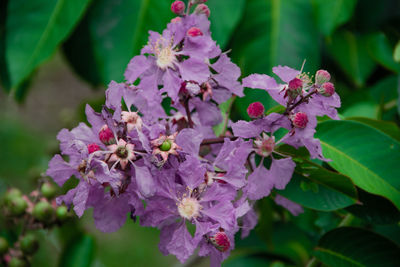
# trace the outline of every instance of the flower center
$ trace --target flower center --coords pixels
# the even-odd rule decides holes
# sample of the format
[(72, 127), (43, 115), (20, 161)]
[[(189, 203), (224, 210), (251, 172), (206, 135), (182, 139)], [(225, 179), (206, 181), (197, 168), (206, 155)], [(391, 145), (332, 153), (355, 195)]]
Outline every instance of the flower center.
[(169, 151), (171, 148), (171, 141), (167, 139), (167, 140), (164, 141), (159, 148), (160, 148), (161, 151)]
[(117, 152), (115, 152), (118, 157), (122, 159), (126, 159), (127, 158), (129, 153), (128, 149), (124, 146), (119, 146), (116, 151)]
[(193, 198), (189, 197), (182, 199), (178, 206), (178, 211), (180, 215), (181, 216), (189, 220), (193, 218), (198, 216), (201, 206), (197, 200)]
[(158, 67), (164, 70), (164, 69), (169, 68), (167, 67), (173, 68), (174, 63), (176, 60), (175, 52), (174, 52), (170, 46), (163, 47), (161, 44), (158, 50), (157, 48), (156, 54), (157, 60), (156, 62)]

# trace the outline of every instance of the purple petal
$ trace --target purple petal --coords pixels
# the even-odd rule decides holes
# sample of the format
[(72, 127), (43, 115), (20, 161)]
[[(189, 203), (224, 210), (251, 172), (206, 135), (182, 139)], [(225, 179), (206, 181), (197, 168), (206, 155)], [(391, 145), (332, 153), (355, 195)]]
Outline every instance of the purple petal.
[(141, 195), (146, 198), (153, 196), (156, 190), (156, 187), (152, 176), (147, 166), (139, 166), (136, 164), (134, 165), (135, 171), (135, 177), (138, 188)]
[(231, 202), (229, 201), (223, 201), (215, 205), (210, 208), (205, 208), (202, 210), (202, 214), (204, 214), (210, 218), (220, 223), (221, 227), (225, 229), (232, 229), (235, 227), (236, 223), (235, 210)]
[(193, 99), (193, 104), (196, 108), (201, 124), (207, 126), (213, 126), (218, 124), (222, 121), (222, 117), (221, 112), (218, 107), (214, 104), (210, 102), (204, 102), (199, 99), (195, 98), (197, 99)]
[(207, 81), (209, 77), (210, 73), (208, 65), (202, 60), (194, 58), (190, 58), (186, 60), (179, 64), (179, 68), (182, 79), (186, 81), (194, 81), (200, 84)]
[(129, 63), (124, 75), (125, 79), (129, 82), (134, 83), (137, 79), (142, 74), (148, 69), (150, 65), (148, 60), (145, 56), (141, 55), (133, 57)]
[(247, 185), (249, 199), (253, 200), (257, 200), (269, 195), (274, 186), (274, 182), (273, 177), (271, 177), (268, 170), (264, 168), (262, 161), (259, 166), (249, 175), (248, 180), (248, 187)]
[(53, 157), (49, 163), (49, 167), (46, 172), (46, 175), (52, 177), (55, 182), (60, 186), (61, 186), (73, 175), (78, 175), (78, 173), (76, 169), (71, 167), (68, 163), (64, 161), (62, 157), (58, 154)]
[(176, 142), (183, 150), (185, 152), (191, 155), (197, 156), (199, 153), (200, 145), (203, 140), (203, 135), (197, 131), (193, 129), (186, 128), (179, 132), (179, 133), (176, 138)]
[(167, 69), (163, 77), (163, 85), (164, 85), (161, 91), (162, 92), (167, 92), (168, 96), (174, 101), (178, 101), (178, 96), (182, 81), (181, 80), (178, 76), (176, 72), (169, 69)]
[(179, 169), (180, 174), (184, 182), (189, 188), (193, 190), (194, 189), (203, 182), (204, 182), (204, 178), (206, 171), (205, 167), (201, 165), (201, 163), (198, 159), (197, 157), (191, 156), (186, 156), (186, 160), (182, 163), (180, 164)]
[(282, 190), (284, 189), (290, 180), (292, 176), (296, 165), (291, 158), (283, 158), (281, 159), (273, 159), (271, 165), (269, 172), (269, 177), (272, 177), (274, 180), (274, 184), (275, 188)]
[(252, 74), (242, 80), (243, 86), (256, 89), (262, 89), (267, 90), (267, 91), (274, 100), (278, 103), (284, 106), (286, 106), (286, 101), (284, 98), (284, 94), (282, 91), (283, 87), (277, 84), (274, 78), (264, 74)]
[(94, 208), (93, 216), (95, 224), (98, 229), (103, 232), (113, 232), (117, 231), (121, 227), (122, 227), (126, 220), (127, 214), (130, 210), (129, 200), (129, 196), (125, 194), (121, 194), (123, 195), (106, 198), (104, 198), (98, 206), (97, 204)]
[(278, 67), (273, 67), (273, 71), (280, 79), (286, 83), (288, 83), (295, 78), (296, 78), (296, 76), (300, 74), (300, 71), (293, 69), (287, 66), (276, 66)]
[(277, 194), (274, 200), (276, 204), (277, 204), (285, 208), (295, 216), (297, 216), (302, 213), (304, 212), (303, 207), (298, 204), (278, 194)]
[(169, 234), (173, 236), (172, 237), (166, 248), (168, 252), (176, 256), (181, 263), (185, 262), (193, 253), (197, 245), (194, 240), (193, 238), (188, 231), (184, 222), (183, 220), (179, 227), (173, 232)]
[(76, 188), (76, 193), (73, 199), (74, 209), (75, 212), (78, 217), (81, 217), (86, 209), (86, 204), (88, 199), (90, 187), (88, 183), (85, 181), (81, 181)]

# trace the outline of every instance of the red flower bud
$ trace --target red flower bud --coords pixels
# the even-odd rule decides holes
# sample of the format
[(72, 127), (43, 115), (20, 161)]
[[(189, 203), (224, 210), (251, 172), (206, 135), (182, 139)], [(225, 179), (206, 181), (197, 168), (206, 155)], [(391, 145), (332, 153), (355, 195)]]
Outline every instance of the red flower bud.
[(99, 150), (100, 150), (99, 144), (98, 146), (96, 143), (93, 143), (88, 145), (87, 146), (89, 155), (90, 154)]
[(192, 37), (202, 36), (203, 34), (203, 33), (200, 29), (196, 27), (194, 27), (190, 28), (187, 32), (187, 36), (188, 35)]
[(210, 15), (210, 10), (207, 5), (203, 4), (199, 4), (195, 9), (194, 13), (197, 14), (205, 14), (208, 18)]
[(247, 112), (251, 119), (252, 118), (258, 118), (263, 116), (265, 110), (263, 104), (259, 102), (254, 102), (249, 105), (247, 109)]
[(185, 9), (185, 3), (181, 1), (174, 1), (171, 5), (171, 11), (176, 14), (178, 15), (182, 15), (184, 13)]
[(332, 96), (335, 92), (335, 90), (334, 86), (331, 82), (327, 82), (323, 84), (322, 85), (318, 90), (318, 94), (319, 93), (324, 96), (328, 97)]
[(299, 113), (294, 114), (291, 119), (293, 126), (297, 128), (305, 128), (307, 126), (308, 120), (307, 114), (302, 112), (297, 112)]
[(331, 77), (329, 73), (325, 70), (318, 70), (316, 73), (315, 80), (317, 85), (321, 85), (329, 81)]
[(303, 84), (302, 80), (298, 78), (295, 78), (289, 82), (288, 87), (287, 93), (291, 99), (294, 99), (303, 92), (302, 91)]
[(219, 231), (214, 235), (210, 237), (211, 244), (212, 243), (215, 247), (216, 249), (222, 252), (226, 252), (230, 247), (230, 242), (228, 237), (224, 231)]
[(115, 140), (113, 132), (109, 128), (107, 125), (104, 125), (101, 129), (99, 133), (99, 138), (101, 142), (107, 145), (109, 145), (116, 142), (115, 141)]

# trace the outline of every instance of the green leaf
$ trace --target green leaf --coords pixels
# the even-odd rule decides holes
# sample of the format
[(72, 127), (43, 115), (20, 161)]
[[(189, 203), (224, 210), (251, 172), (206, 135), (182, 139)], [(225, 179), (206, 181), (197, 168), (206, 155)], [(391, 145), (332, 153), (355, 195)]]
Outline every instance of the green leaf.
[(245, 0), (220, 0), (214, 1), (208, 1), (207, 4), (210, 9), (210, 18), (211, 24), (210, 26), (213, 37), (222, 48), (226, 47), (227, 44), (242, 15), (244, 7)]
[(367, 79), (370, 75), (374, 69), (375, 65), (372, 59), (369, 55), (365, 44), (368, 38), (364, 36), (357, 36), (350, 32), (346, 31), (342, 31), (333, 35), (331, 42), (326, 45), (328, 45), (328, 49), (334, 61), (338, 64), (348, 77), (356, 86), (360, 87), (364, 85)]
[(253, 266), (255, 267), (270, 266), (272, 260), (268, 258), (267, 255), (259, 254), (251, 254), (249, 255), (245, 255), (237, 257), (233, 257), (227, 260), (221, 265), (224, 267), (242, 267)]
[(5, 29), (7, 14), (7, 7), (8, 1), (0, 1), (0, 83), (5, 91), (8, 91), (9, 86), (10, 88), (9, 81), (9, 77), (5, 56), (5, 47), (6, 45), (5, 40), (6, 42), (5, 35)]
[(354, 103), (350, 106), (345, 109), (341, 114), (345, 117), (363, 116), (372, 119), (376, 119), (378, 118), (380, 113), (378, 112), (380, 111), (379, 104), (373, 101), (359, 101), (361, 102), (356, 102)]
[(374, 60), (386, 68), (396, 73), (400, 72), (400, 63), (395, 62), (393, 56), (393, 49), (391, 45), (386, 37), (383, 33), (377, 33), (368, 37), (367, 45), (369, 53)]
[(384, 224), (382, 225), (391, 224), (397, 224), (400, 220), (400, 213), (392, 203), (385, 198), (367, 193), (363, 190), (359, 190), (359, 196), (360, 204), (356, 204), (346, 208), (346, 210), (350, 212), (356, 216), (370, 223), (375, 224)]
[(350, 19), (354, 11), (355, 5), (356, 7), (357, 0), (337, 0), (333, 1), (319, 0), (313, 0), (312, 2), (314, 9), (314, 14), (316, 19), (316, 23), (321, 33), (322, 33), (326, 36), (330, 36), (336, 28), (345, 23)]
[(95, 85), (101, 84), (106, 85), (112, 80), (123, 81), (123, 75), (128, 63), (133, 56), (139, 53), (141, 48), (147, 43), (149, 30), (161, 32), (173, 16), (173, 14), (170, 10), (171, 1), (147, 0), (135, 0), (137, 1), (125, 0), (116, 1), (108, 0), (96, 0), (93, 4), (75, 33), (73, 34), (64, 47), (67, 57), (77, 73), (85, 79)]
[(393, 57), (396, 62), (400, 62), (400, 40), (396, 45), (396, 46), (393, 53)]
[(362, 117), (351, 117), (346, 119), (359, 122), (370, 126), (395, 139), (400, 142), (400, 128), (393, 122), (378, 120), (371, 119)]
[(94, 251), (95, 249), (94, 240), (91, 236), (83, 235), (77, 240), (73, 240), (67, 245), (62, 254), (59, 265), (61, 267), (85, 267), (90, 266), (93, 261), (94, 257)]
[(326, 121), (319, 124), (317, 130), (316, 137), (320, 139), (325, 157), (332, 160), (329, 164), (338, 171), (350, 177), (357, 186), (368, 192), (386, 197), (390, 200), (400, 209), (400, 179), (400, 170), (398, 167), (398, 161), (400, 158), (400, 142), (372, 127), (355, 121)]
[(220, 104), (219, 107), (220, 110), (222, 115), (223, 121), (219, 124), (213, 127), (213, 130), (216, 136), (221, 136), (219, 135), (224, 134), (223, 131), (225, 130), (226, 126), (228, 123), (231, 109), (234, 101), (236, 97), (231, 97), (225, 102)]
[[(242, 19), (231, 40), (232, 46), (232, 58), (241, 68), (243, 76), (253, 73), (263, 73), (272, 74), (272, 66), (281, 65), (287, 65), (293, 68), (300, 69), (304, 60), (308, 60), (305, 66), (305, 71), (315, 72), (318, 67), (320, 62), (319, 45), (319, 35), (312, 17), (312, 7), (310, 1), (306, 0), (280, 1), (282, 0), (254, 0), (246, 2)], [(258, 101), (262, 102), (267, 110), (276, 104), (264, 90), (245, 89), (245, 97), (236, 99), (234, 106), (234, 114), (236, 119), (249, 119), (246, 111), (247, 107), (251, 102)]]
[(386, 267), (397, 266), (400, 261), (400, 248), (393, 242), (375, 233), (360, 228), (348, 227), (340, 227), (325, 234), (319, 241), (314, 253), (317, 258), (325, 264), (329, 266), (384, 266)]
[(18, 0), (9, 1), (7, 11), (6, 34), (6, 58), (10, 80), (10, 86), (17, 95), (19, 88), (36, 68), (53, 54), (57, 47), (69, 34), (86, 9), (90, 1), (86, 0), (32, 0), (30, 1)]
[[(312, 182), (305, 177), (295, 172), (290, 182), (283, 191), (279, 191), (279, 195), (280, 194), (287, 198), (308, 208), (323, 211), (331, 211), (339, 209), (350, 206), (356, 202), (355, 200), (340, 192), (333, 190), (325, 185)], [(311, 183), (312, 187), (308, 188), (302, 188), (302, 183), (305, 183), (310, 186)]]

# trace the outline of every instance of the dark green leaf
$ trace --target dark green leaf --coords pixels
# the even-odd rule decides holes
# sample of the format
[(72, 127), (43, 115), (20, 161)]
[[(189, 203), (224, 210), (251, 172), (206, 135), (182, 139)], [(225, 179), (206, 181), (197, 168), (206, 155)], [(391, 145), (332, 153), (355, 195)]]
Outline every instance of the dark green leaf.
[(355, 121), (371, 126), (385, 134), (397, 140), (398, 141), (400, 141), (400, 128), (393, 122), (378, 120), (371, 119), (362, 117), (351, 117), (346, 119)]
[(314, 8), (314, 12), (317, 24), (320, 31), (322, 33), (326, 36), (330, 36), (336, 28), (345, 23), (350, 19), (353, 13), (357, 0), (337, 0), (333, 1), (319, 0), (313, 0), (312, 3)]
[(90, 1), (88, 0), (34, 0), (30, 1), (18, 0), (9, 1), (7, 11), (6, 34), (6, 58), (10, 80), (10, 86), (15, 92), (20, 85), (28, 78), (32, 71), (52, 55), (57, 47), (69, 34), (84, 12)]
[(383, 66), (388, 69), (396, 73), (400, 72), (400, 63), (395, 62), (393, 56), (393, 49), (391, 45), (386, 37), (383, 33), (377, 33), (368, 37), (367, 46), (368, 46), (368, 50), (371, 56), (375, 61)]
[(326, 265), (331, 266), (383, 266), (387, 267), (394, 266), (398, 266), (400, 259), (400, 249), (396, 244), (380, 235), (374, 233), (360, 228), (348, 227), (342, 227), (333, 230), (324, 235), (320, 240), (315, 250), (315, 256)]
[(396, 62), (400, 62), (400, 40), (396, 45), (396, 46), (394, 50), (393, 57)]
[(233, 257), (222, 264), (223, 267), (245, 267), (252, 266), (256, 267), (269, 266), (271, 263), (271, 259), (269, 259), (267, 255), (257, 254), (252, 255), (250, 254), (251, 255), (246, 255), (237, 257)]
[(64, 250), (60, 260), (59, 267), (86, 267), (90, 266), (93, 261), (95, 248), (94, 243), (94, 239), (87, 235), (83, 235), (79, 240), (74, 240), (68, 244)]
[(8, 90), (10, 86), (9, 76), (6, 63), (5, 52), (6, 43), (5, 32), (7, 13), (7, 8), (8, 0), (3, 0), (1, 1), (0, 2), (0, 82), (1, 88), (2, 86), (4, 90), (8, 91)]
[(222, 48), (224, 48), (229, 40), (242, 15), (244, 8), (245, 0), (214, 0), (206, 2), (210, 9), (211, 32), (213, 37)]
[(360, 87), (365, 84), (365, 82), (372, 72), (375, 66), (374, 61), (370, 57), (367, 50), (365, 43), (368, 39), (364, 36), (357, 36), (350, 32), (346, 31), (342, 31), (333, 35), (330, 43), (328, 43), (328, 49), (334, 61), (336, 61), (341, 68), (352, 82), (357, 86)]
[(375, 194), (383, 196), (389, 199), (400, 209), (400, 179), (400, 170), (398, 167), (400, 156), (400, 143), (396, 140), (378, 130), (375, 129), (370, 126), (354, 121), (326, 121), (319, 124), (316, 135), (321, 141), (324, 156), (332, 160), (329, 164), (338, 171), (350, 177), (355, 184), (366, 191)]
[(147, 43), (149, 30), (161, 32), (169, 21), (174, 16), (170, 10), (171, 1), (146, 0), (139, 0), (135, 1), (127, 0), (114, 1), (110, 0), (96, 0), (93, 4), (82, 22), (78, 27), (77, 32), (66, 42), (65, 51), (68, 59), (71, 63), (76, 71), (85, 79), (95, 85), (101, 84), (106, 85), (112, 80), (122, 81), (124, 72), (130, 59), (135, 55), (139, 53), (141, 48)]

